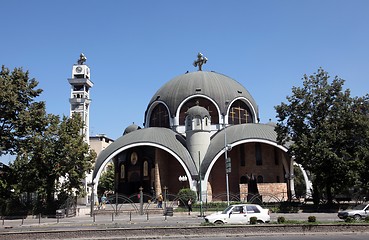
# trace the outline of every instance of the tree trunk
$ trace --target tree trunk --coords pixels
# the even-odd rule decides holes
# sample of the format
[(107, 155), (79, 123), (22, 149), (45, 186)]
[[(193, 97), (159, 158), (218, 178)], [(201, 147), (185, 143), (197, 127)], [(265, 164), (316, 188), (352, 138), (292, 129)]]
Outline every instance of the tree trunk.
[(333, 203), (333, 198), (331, 184), (330, 182), (327, 182), (326, 187), (327, 199), (327, 203), (328, 205), (332, 205)]
[(55, 179), (50, 177), (47, 182), (46, 187), (46, 205), (45, 214), (50, 215), (51, 215), (55, 214), (56, 208), (55, 204), (54, 195), (55, 190), (54, 187)]
[(319, 204), (320, 200), (320, 192), (317, 186), (317, 184), (316, 180), (314, 184), (313, 182), (313, 190), (312, 195), (314, 204), (317, 205)]

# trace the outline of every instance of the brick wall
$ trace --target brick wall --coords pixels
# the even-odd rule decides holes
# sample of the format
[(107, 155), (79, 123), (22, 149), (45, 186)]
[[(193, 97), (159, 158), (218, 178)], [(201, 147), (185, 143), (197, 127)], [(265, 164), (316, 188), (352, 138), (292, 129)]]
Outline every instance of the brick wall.
[[(262, 197), (262, 201), (265, 202), (276, 202), (287, 199), (287, 184), (285, 183), (259, 183), (257, 184), (259, 193)], [(240, 199), (242, 200), (246, 200), (247, 198), (248, 186), (247, 184), (239, 184), (240, 190)]]

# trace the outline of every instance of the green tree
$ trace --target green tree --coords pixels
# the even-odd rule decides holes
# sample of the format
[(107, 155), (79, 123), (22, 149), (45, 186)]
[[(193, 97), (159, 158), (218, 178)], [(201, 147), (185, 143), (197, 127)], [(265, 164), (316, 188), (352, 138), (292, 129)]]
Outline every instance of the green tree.
[(296, 197), (300, 198), (301, 197), (306, 193), (306, 184), (304, 180), (303, 174), (299, 166), (295, 165), (294, 166), (294, 185), (295, 193)]
[(353, 102), (352, 113), (352, 117), (350, 126), (351, 132), (351, 140), (349, 144), (353, 153), (354, 151), (354, 158), (360, 160), (357, 173), (358, 174), (358, 178), (355, 183), (354, 188), (358, 188), (354, 191), (358, 191), (363, 196), (369, 197), (369, 174), (368, 176), (369, 168), (369, 94), (362, 97), (358, 97), (354, 98)]
[(21, 68), (15, 68), (12, 72), (3, 65), (0, 72), (0, 156), (8, 153), (15, 154), (19, 149), (22, 142), (29, 134), (30, 129), (31, 130), (43, 129), (43, 121), (38, 121), (44, 117), (38, 113), (44, 111), (45, 107), (45, 102), (35, 102), (35, 98), (39, 96), (43, 90), (37, 89), (38, 83), (35, 79), (30, 79), (28, 71), (24, 72)]
[(2, 163), (0, 163), (0, 215), (4, 215), (5, 212), (6, 200), (11, 198), (11, 187), (9, 177), (10, 179), (11, 170), (8, 166)]
[[(38, 82), (34, 79), (30, 79), (28, 71), (24, 72), (21, 68), (15, 68), (12, 72), (2, 65), (0, 76), (0, 156), (4, 154), (12, 154), (17, 156), (16, 160), (10, 166), (10, 176), (1, 179), (0, 186), (0, 192), (9, 191), (0, 196), (1, 197), (12, 195), (16, 197), (21, 193), (37, 192), (44, 206), (52, 209), (55, 194), (64, 195), (76, 194), (80, 196), (84, 194), (81, 181), (85, 179), (86, 173), (92, 170), (92, 164), (96, 156), (95, 152), (90, 150), (88, 145), (84, 142), (81, 130), (83, 123), (79, 115), (75, 115), (71, 118), (63, 117), (62, 121), (58, 115), (46, 114), (45, 102), (36, 102), (35, 98), (41, 94), (42, 90), (37, 88)], [(9, 194), (10, 189), (15, 190)]]
[[(39, 96), (43, 90), (37, 89), (38, 83), (35, 79), (30, 79), (28, 71), (24, 72), (21, 68), (15, 68), (12, 72), (3, 65), (0, 72), (0, 155), (10, 154), (13, 155), (17, 154), (31, 136), (30, 132), (43, 131), (45, 126), (44, 118), (45, 104), (44, 102), (36, 102), (35, 98)], [(0, 202), (4, 203), (6, 199), (16, 197), (14, 192), (9, 190), (14, 190), (14, 184), (13, 171), (9, 168), (6, 175), (2, 174), (0, 186)], [(1, 207), (5, 207), (3, 203)]]
[(180, 201), (180, 205), (182, 205), (186, 206), (189, 199), (192, 199), (192, 202), (195, 203), (196, 203), (197, 196), (196, 192), (192, 190), (189, 188), (183, 188), (178, 192), (178, 196)]
[(109, 164), (106, 171), (103, 172), (100, 177), (97, 192), (99, 196), (101, 196), (106, 192), (110, 192), (114, 191), (114, 178), (115, 174), (114, 172), (114, 168), (112, 164)]
[(25, 149), (18, 154), (16, 159), (11, 166), (16, 174), (16, 189), (20, 192), (37, 192), (39, 196), (39, 203), (44, 204), (40, 208), (46, 209), (46, 213), (53, 213), (57, 205), (54, 198), (55, 194), (63, 196), (68, 196), (75, 195), (80, 196), (84, 194), (81, 182), (86, 177), (86, 173), (92, 171), (92, 163), (96, 156), (95, 152), (89, 150), (88, 144), (84, 142), (83, 137), (80, 132), (83, 125), (82, 121), (79, 115), (75, 115), (71, 118), (64, 117), (61, 122), (59, 117), (54, 115), (47, 115), (49, 123), (43, 132), (35, 132), (24, 145)]
[(353, 185), (359, 178), (360, 166), (363, 165), (363, 156), (367, 156), (368, 144), (364, 145), (368, 140), (367, 136), (362, 136), (361, 134), (368, 131), (367, 118), (361, 111), (354, 111), (359, 103), (358, 99), (351, 98), (349, 90), (342, 91), (344, 81), (336, 76), (330, 84), (329, 81), (330, 76), (321, 67), (317, 73), (310, 76), (304, 75), (302, 87), (292, 87), (292, 96), (287, 96), (288, 104), (284, 103), (275, 107), (277, 114), (278, 122), (276, 127), (276, 131), (278, 135), (278, 141), (282, 144), (288, 142), (292, 142), (289, 150), (290, 154), (295, 157), (296, 161), (311, 173), (313, 186), (313, 196), (317, 204), (322, 197), (321, 194), (324, 193), (329, 203), (333, 203), (333, 196), (341, 191)]

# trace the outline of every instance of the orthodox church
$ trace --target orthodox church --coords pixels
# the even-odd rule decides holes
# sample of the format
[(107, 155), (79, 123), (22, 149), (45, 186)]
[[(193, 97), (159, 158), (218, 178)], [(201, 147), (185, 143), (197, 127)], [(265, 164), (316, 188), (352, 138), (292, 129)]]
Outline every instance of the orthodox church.
[(151, 194), (153, 189), (156, 194), (163, 193), (165, 188), (169, 193), (177, 194), (179, 190), (185, 187), (196, 191), (203, 202), (208, 201), (229, 200), (229, 196), (237, 196), (242, 200), (246, 199), (248, 190), (248, 182), (251, 177), (256, 180), (260, 195), (282, 197), (287, 197), (287, 192), (293, 192), (293, 159), (287, 154), (288, 146), (279, 145), (276, 140), (277, 136), (272, 123), (265, 124), (259, 123), (259, 114), (258, 105), (247, 89), (234, 79), (223, 74), (212, 71), (203, 71), (202, 66), (208, 61), (200, 52), (193, 64), (198, 69), (175, 77), (166, 83), (154, 93), (144, 113), (144, 121), (143, 128), (134, 124), (127, 127), (121, 137), (117, 139), (108, 146), (98, 155), (92, 177), (92, 185), (96, 192), (99, 178), (107, 162), (113, 162), (115, 169), (116, 192), (129, 196), (138, 192), (141, 187), (144, 193)]

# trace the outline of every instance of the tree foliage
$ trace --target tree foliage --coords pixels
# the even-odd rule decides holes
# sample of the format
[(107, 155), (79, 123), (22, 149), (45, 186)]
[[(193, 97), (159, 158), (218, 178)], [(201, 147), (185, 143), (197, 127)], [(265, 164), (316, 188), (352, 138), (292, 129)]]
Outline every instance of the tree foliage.
[(44, 204), (50, 208), (55, 202), (54, 195), (84, 195), (84, 189), (81, 183), (86, 177), (86, 173), (92, 170), (93, 161), (96, 157), (95, 152), (89, 149), (88, 144), (84, 142), (84, 136), (80, 133), (84, 123), (78, 113), (71, 118), (65, 117), (61, 119), (58, 115), (46, 114), (45, 102), (36, 102), (35, 98), (43, 91), (37, 88), (38, 82), (34, 79), (29, 79), (29, 74), (18, 67), (11, 72), (3, 66), (0, 75), (0, 155), (9, 153), (17, 156), (15, 161), (10, 166), (10, 175), (5, 183), (1, 180), (0, 189), (8, 192), (11, 188), (15, 195), (36, 192)]
[[(22, 152), (18, 154), (16, 159), (11, 166), (16, 174), (17, 190), (20, 192), (37, 192), (40, 198), (47, 203), (47, 205), (53, 204), (55, 194), (83, 196), (84, 195), (82, 181), (86, 178), (86, 173), (92, 171), (92, 163), (96, 156), (94, 152), (89, 150), (88, 144), (84, 142), (83, 137), (80, 133), (82, 122), (79, 115), (76, 115), (71, 118), (64, 117), (62, 121), (56, 116), (52, 115), (48, 115), (49, 123), (43, 132), (36, 133), (30, 138)], [(51, 211), (51, 207), (47, 206)]]
[(368, 96), (357, 98), (351, 98), (349, 90), (343, 90), (344, 81), (336, 76), (330, 83), (328, 73), (321, 68), (316, 73), (310, 76), (304, 75), (302, 87), (292, 87), (292, 96), (287, 96), (288, 103), (282, 103), (276, 107), (278, 122), (276, 128), (279, 143), (284, 144), (290, 142), (289, 152), (305, 169), (311, 173), (314, 188), (313, 192), (317, 201), (321, 198), (321, 192), (325, 193), (329, 203), (333, 201), (333, 196), (342, 190), (354, 185), (359, 180), (364, 180), (363, 175), (364, 161), (368, 159), (369, 122), (368, 117)]
[(114, 190), (114, 176), (115, 176), (114, 172), (114, 168), (112, 164), (110, 164), (107, 168), (107, 170), (102, 173), (100, 178), (99, 181), (97, 192), (99, 196), (101, 196), (106, 192), (113, 192)]
[(24, 72), (21, 68), (15, 68), (12, 72), (3, 65), (0, 74), (0, 156), (7, 153), (14, 154), (19, 148), (23, 139), (29, 135), (29, 131), (42, 130), (43, 126), (43, 116), (42, 114), (45, 109), (45, 105), (44, 102), (35, 102), (34, 99), (41, 94), (42, 90), (41, 89), (37, 89), (38, 83), (35, 79), (30, 79), (28, 71)]
[(181, 201), (180, 204), (181, 205), (187, 205), (188, 200), (191, 199), (193, 203), (196, 203), (197, 197), (197, 193), (189, 188), (182, 188), (178, 193), (179, 200)]

